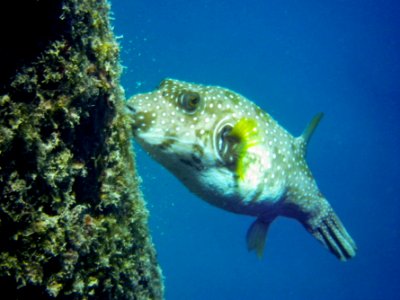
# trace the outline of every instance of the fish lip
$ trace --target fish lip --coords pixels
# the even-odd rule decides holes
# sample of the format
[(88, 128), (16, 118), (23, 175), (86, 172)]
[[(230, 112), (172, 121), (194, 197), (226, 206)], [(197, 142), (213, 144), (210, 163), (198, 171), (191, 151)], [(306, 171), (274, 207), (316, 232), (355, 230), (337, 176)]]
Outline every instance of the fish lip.
[(128, 103), (130, 102), (126, 103), (125, 108), (125, 110), (128, 114), (133, 115), (137, 112), (137, 110), (133, 105), (133, 103)]
[(137, 110), (133, 105), (133, 103), (126, 102), (124, 109), (125, 114), (130, 121), (129, 123), (131, 131), (132, 132), (134, 136), (137, 131), (140, 125), (136, 124), (136, 116)]
[(216, 123), (214, 132), (213, 133), (212, 142), (213, 146), (213, 150), (216, 156), (221, 163), (224, 163), (224, 160), (220, 153), (219, 148), (219, 143), (220, 135), (224, 128), (227, 126), (233, 127), (234, 125), (234, 121), (233, 123), (230, 116), (225, 116), (227, 117), (223, 118)]

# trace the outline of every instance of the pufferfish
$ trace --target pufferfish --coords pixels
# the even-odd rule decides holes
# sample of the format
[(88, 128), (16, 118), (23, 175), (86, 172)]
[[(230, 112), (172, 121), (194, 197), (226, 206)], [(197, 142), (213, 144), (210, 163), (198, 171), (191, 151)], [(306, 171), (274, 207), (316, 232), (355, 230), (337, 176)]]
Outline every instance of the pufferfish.
[(313, 132), (322, 117), (322, 113), (316, 115), (300, 137), (295, 137), (278, 124), (270, 115), (241, 95), (225, 88), (214, 86), (207, 86), (170, 79), (165, 79), (155, 91), (136, 95), (127, 101), (126, 107), (130, 117), (134, 138), (152, 157), (171, 172), (192, 192), (209, 203), (225, 210), (255, 217), (255, 221), (249, 227), (246, 238), (249, 251), (255, 251), (260, 258), (263, 254), (267, 232), (271, 224), (278, 216), (282, 216), (296, 219), (319, 241), (341, 260), (346, 260), (356, 255), (356, 245), (329, 203), (319, 190), (305, 159), (307, 145)]

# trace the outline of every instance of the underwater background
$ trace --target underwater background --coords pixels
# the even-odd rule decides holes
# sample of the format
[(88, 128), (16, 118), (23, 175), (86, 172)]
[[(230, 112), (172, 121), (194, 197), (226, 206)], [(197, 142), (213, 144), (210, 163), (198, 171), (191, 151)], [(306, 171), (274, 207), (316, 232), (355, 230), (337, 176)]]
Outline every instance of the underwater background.
[(114, 0), (112, 4), (115, 30), (122, 48), (121, 56), (124, 67), (122, 82), (127, 96), (152, 90), (166, 77), (226, 87), (242, 94), (259, 105), (294, 135), (299, 135), (315, 113), (322, 111), (326, 114), (308, 148), (308, 163), (321, 189), (358, 245), (357, 257), (343, 264), (325, 249), (294, 220), (281, 218), (274, 222), (269, 232), (264, 257), (260, 260), (246, 249), (245, 234), (254, 218), (230, 213), (211, 206), (190, 193), (179, 181), (151, 159), (136, 145), (139, 170), (143, 181), (142, 185), (150, 215), (150, 227), (165, 279), (167, 300), (194, 299), (400, 299), (400, 160), (400, 2), (395, 0), (370, 1), (366, 0), (332, 1), (263, 0), (235, 1), (174, 1)]

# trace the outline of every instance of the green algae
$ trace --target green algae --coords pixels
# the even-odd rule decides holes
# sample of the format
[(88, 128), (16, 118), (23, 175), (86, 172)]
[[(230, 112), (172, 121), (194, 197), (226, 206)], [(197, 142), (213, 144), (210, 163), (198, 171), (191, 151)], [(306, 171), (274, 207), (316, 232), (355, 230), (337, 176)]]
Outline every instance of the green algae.
[[(147, 212), (140, 192), (133, 153), (130, 144), (130, 135), (123, 109), (124, 94), (120, 85), (119, 47), (114, 38), (109, 21), (109, 7), (106, 1), (84, 0), (53, 1), (53, 9), (32, 11), (31, 14), (55, 14), (51, 19), (57, 32), (38, 36), (40, 46), (31, 46), (35, 54), (17, 52), (15, 72), (0, 82), (0, 283), (3, 291), (19, 299), (151, 299), (163, 299), (162, 275), (156, 260), (155, 253), (147, 227)], [(14, 63), (12, 57), (5, 58)]]

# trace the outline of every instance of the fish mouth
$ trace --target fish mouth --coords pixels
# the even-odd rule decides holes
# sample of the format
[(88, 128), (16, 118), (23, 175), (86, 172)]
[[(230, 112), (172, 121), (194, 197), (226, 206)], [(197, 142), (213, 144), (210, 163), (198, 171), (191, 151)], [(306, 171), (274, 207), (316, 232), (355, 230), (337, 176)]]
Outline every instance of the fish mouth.
[(138, 110), (134, 107), (133, 103), (128, 103), (130, 102), (126, 103), (125, 108), (126, 108), (126, 112), (130, 115), (134, 115), (137, 111)]
[(140, 125), (138, 122), (137, 114), (138, 110), (135, 107), (133, 103), (127, 102), (125, 105), (124, 110), (126, 115), (130, 120), (130, 127), (133, 134), (135, 134)]
[(125, 104), (125, 112), (129, 120), (131, 132), (132, 132), (134, 136), (136, 136), (141, 133), (146, 132), (151, 129), (152, 123), (153, 121), (154, 123), (154, 117), (153, 117), (151, 112), (139, 110), (141, 109), (139, 107), (138, 109), (132, 101), (129, 104), (129, 102)]

